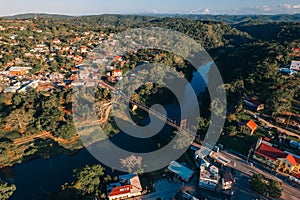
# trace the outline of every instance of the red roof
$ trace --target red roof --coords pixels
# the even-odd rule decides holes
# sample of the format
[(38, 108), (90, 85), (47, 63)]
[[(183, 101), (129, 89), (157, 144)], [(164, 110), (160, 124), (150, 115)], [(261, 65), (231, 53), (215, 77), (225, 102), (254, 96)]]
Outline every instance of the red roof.
[(294, 51), (300, 51), (300, 48), (299, 47), (295, 47), (291, 49)]
[(297, 163), (298, 164), (300, 165), (300, 158), (295, 156), (295, 158), (294, 156), (295, 160)]
[(256, 153), (260, 155), (268, 158), (274, 161), (278, 159), (279, 158), (286, 158), (288, 154), (278, 149), (268, 145), (264, 143), (262, 143), (258, 149), (257, 148)]
[(290, 162), (293, 166), (295, 166), (297, 162), (296, 163), (295, 157), (290, 154), (288, 154), (286, 158), (286, 160)]
[(122, 186), (116, 187), (114, 188), (109, 195), (110, 196), (114, 196), (130, 193), (131, 191), (131, 185), (124, 185), (126, 186)]
[(258, 125), (252, 120), (250, 120), (247, 124), (247, 125), (251, 130), (255, 130), (256, 129)]
[(266, 137), (265, 136), (263, 140), (267, 141), (268, 142), (272, 141), (271, 140), (270, 138)]

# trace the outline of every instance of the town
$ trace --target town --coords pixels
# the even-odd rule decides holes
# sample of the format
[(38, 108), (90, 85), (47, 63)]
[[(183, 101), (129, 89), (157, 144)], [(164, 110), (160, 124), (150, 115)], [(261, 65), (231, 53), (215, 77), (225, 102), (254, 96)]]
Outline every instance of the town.
[[(225, 74), (223, 86), (228, 94), (229, 104), (224, 127), (218, 142), (210, 149), (203, 146), (203, 135), (209, 125), (209, 105), (203, 104), (203, 113), (200, 118), (196, 138), (186, 152), (177, 160), (171, 161), (167, 167), (152, 173), (130, 172), (125, 174), (112, 172), (104, 178), (105, 167), (80, 165), (79, 169), (74, 169), (73, 182), (68, 179), (54, 195), (54, 199), (63, 199), (64, 195), (76, 195), (98, 199), (227, 199), (267, 199), (271, 198), (292, 199), (300, 199), (300, 102), (299, 95), (300, 53), (299, 42), (278, 43), (278, 51), (274, 51), (273, 42), (267, 49), (269, 53), (263, 61), (257, 64), (258, 68), (243, 77), (239, 73), (243, 74), (246, 70), (233, 66), (232, 73), (228, 75), (227, 56), (221, 53), (226, 50), (225, 44), (228, 40), (224, 44), (211, 42), (209, 51), (220, 65), (220, 71)], [(153, 105), (145, 105), (156, 97), (163, 98), (165, 91), (156, 85), (143, 88), (131, 97), (125, 96), (115, 85), (123, 80), (128, 80), (133, 84), (140, 74), (129, 72), (137, 66), (155, 61), (173, 66), (187, 77), (192, 77), (194, 73), (183, 59), (161, 50), (153, 49), (126, 51), (126, 56), (115, 50), (119, 43), (114, 37), (120, 29), (104, 28), (100, 25), (96, 26), (76, 19), (78, 23), (52, 18), (40, 18), (36, 15), (28, 19), (0, 19), (0, 51), (1, 130), (0, 166), (4, 169), (42, 158), (51, 160), (53, 155), (70, 154), (76, 151), (80, 155), (84, 148), (80, 142), (80, 134), (88, 134), (89, 129), (85, 126), (80, 132), (73, 127), (72, 112), (82, 113), (79, 123), (92, 122), (92, 117), (83, 113), (90, 108), (74, 104), (71, 95), (74, 88), (83, 88), (96, 87), (99, 92), (95, 95), (100, 108), (97, 114), (101, 118), (95, 122), (109, 132), (109, 137), (117, 136), (119, 131), (111, 117), (111, 108), (119, 99), (112, 99), (113, 94), (130, 101), (130, 114), (140, 121), (148, 116), (144, 112), (154, 116), (156, 111), (147, 108)], [(246, 33), (246, 27), (241, 27), (238, 35), (236, 30), (231, 31), (237, 36), (248, 38), (250, 42), (246, 45), (231, 43), (246, 52), (260, 50), (260, 42), (252, 42), (255, 33)], [(109, 49), (112, 55), (94, 52), (105, 47)], [(181, 122), (168, 122), (172, 128), (182, 128)], [(205, 23), (200, 25), (217, 29), (218, 25)], [(230, 56), (243, 56), (235, 52), (230, 52)], [(166, 25), (174, 20), (166, 18)], [(205, 99), (205, 91), (198, 97)], [(157, 38), (147, 38), (151, 43)], [(135, 48), (135, 41), (129, 45)], [(138, 165), (142, 162), (135, 158)], [(43, 188), (43, 193), (50, 193)], [(91, 139), (91, 144), (97, 142)], [(131, 36), (124, 36), (130, 40)]]

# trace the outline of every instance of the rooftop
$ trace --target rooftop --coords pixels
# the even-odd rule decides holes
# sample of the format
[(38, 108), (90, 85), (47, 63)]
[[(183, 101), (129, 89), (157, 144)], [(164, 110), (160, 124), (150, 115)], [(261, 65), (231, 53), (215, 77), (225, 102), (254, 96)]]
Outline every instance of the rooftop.
[(175, 161), (173, 161), (169, 164), (168, 169), (169, 170), (176, 174), (185, 181), (189, 181), (193, 174), (193, 171), (185, 166)]

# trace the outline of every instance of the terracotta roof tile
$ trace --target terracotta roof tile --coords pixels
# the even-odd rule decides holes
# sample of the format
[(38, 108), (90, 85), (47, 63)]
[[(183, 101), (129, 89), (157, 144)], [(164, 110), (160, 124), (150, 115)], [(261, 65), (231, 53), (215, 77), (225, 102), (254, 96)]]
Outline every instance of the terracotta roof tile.
[(279, 158), (286, 158), (288, 154), (280, 150), (270, 146), (264, 143), (262, 143), (258, 149), (257, 148), (256, 153), (260, 155), (268, 158), (274, 161), (278, 159)]
[(114, 188), (109, 195), (110, 196), (114, 196), (130, 193), (131, 191), (131, 185), (124, 185), (126, 186), (122, 186), (116, 187)]
[(256, 129), (258, 125), (252, 120), (250, 120), (247, 124), (247, 125), (251, 130), (255, 130)]

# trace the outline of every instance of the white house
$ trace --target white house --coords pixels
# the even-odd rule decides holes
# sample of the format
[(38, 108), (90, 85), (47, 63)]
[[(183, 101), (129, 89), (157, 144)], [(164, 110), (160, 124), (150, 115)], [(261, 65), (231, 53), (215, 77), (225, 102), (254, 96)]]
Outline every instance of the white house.
[(108, 198), (110, 200), (112, 200), (119, 199), (117, 200), (129, 198), (142, 195), (142, 187), (139, 178), (139, 176), (135, 174), (125, 174), (127, 175), (123, 175), (119, 176), (119, 182), (113, 183), (107, 186)]
[(292, 70), (300, 71), (300, 61), (293, 60), (291, 63), (290, 68)]

